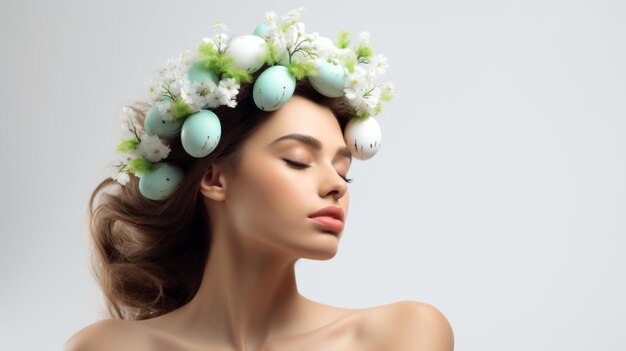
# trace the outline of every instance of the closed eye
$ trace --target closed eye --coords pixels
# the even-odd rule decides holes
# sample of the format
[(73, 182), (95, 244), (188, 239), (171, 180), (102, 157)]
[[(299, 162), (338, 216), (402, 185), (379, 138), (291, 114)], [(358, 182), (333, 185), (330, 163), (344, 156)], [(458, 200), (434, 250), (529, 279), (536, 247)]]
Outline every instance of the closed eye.
[[(286, 163), (290, 165), (299, 169), (302, 169), (312, 167), (309, 165), (297, 162), (287, 159), (283, 159)], [(350, 183), (354, 180), (353, 179), (349, 179), (345, 177), (340, 175), (341, 178), (348, 183)]]
[(294, 166), (298, 168), (307, 168), (311, 166), (305, 164), (293, 161), (286, 159), (282, 159), (288, 164)]

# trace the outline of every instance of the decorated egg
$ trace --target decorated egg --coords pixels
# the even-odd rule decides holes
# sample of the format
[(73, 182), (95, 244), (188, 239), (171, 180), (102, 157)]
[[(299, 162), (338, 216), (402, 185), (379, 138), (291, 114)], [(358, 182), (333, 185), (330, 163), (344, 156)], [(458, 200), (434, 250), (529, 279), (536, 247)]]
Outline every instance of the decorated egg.
[(353, 156), (360, 160), (367, 160), (376, 154), (380, 147), (381, 143), (381, 129), (376, 119), (371, 116), (365, 119), (360, 119), (352, 118), (345, 127), (344, 134), (345, 141)]
[(231, 40), (225, 53), (232, 57), (234, 61), (234, 66), (239, 69), (244, 69), (251, 73), (255, 72), (265, 64), (265, 57), (267, 49), (266, 41), (261, 37), (254, 35), (243, 35), (235, 37)]
[(188, 78), (190, 82), (200, 82), (204, 81), (209, 80), (216, 84), (220, 83), (219, 82), (219, 78), (216, 73), (209, 69), (205, 67), (201, 61), (199, 61), (194, 63), (188, 72)]
[(186, 118), (182, 126), (181, 133), (181, 142), (184, 149), (188, 154), (194, 157), (199, 158), (203, 157), (211, 153), (217, 145), (221, 136), (221, 124), (216, 114), (209, 110), (202, 109)]
[(330, 97), (339, 97), (344, 96), (345, 73), (344, 66), (328, 62), (326, 59), (319, 58), (315, 61), (318, 75), (307, 76), (313, 88), (321, 94)]
[(139, 181), (139, 189), (142, 195), (147, 198), (153, 200), (162, 200), (167, 198), (175, 191), (179, 184), (183, 181), (184, 175), (183, 171), (177, 166), (170, 163), (163, 162), (159, 162), (152, 165), (152, 170), (142, 175)]
[(254, 31), (253, 34), (260, 37), (265, 38), (266, 35), (272, 27), (270, 24), (265, 22), (257, 26)]
[(253, 98), (255, 103), (258, 108), (264, 111), (272, 111), (276, 110), (286, 103), (292, 96), (295, 90), (296, 82), (295, 77), (290, 74), (288, 68), (280, 65), (276, 65), (266, 69), (259, 75), (254, 84), (253, 89)]
[(171, 116), (161, 113), (159, 106), (171, 100), (169, 97), (163, 97), (164, 102), (156, 102), (147, 113), (144, 122), (144, 128), (147, 134), (156, 135), (162, 139), (174, 137), (178, 134), (181, 128), (181, 123), (176, 123), (172, 121)]

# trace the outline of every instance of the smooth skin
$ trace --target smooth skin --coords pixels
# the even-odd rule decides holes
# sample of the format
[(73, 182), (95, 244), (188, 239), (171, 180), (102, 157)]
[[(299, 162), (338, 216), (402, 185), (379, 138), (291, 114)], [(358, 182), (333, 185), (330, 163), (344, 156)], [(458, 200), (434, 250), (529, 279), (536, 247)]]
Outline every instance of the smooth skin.
[[(277, 111), (245, 142), (239, 171), (235, 172), (216, 162), (207, 171), (199, 186), (211, 220), (213, 239), (200, 289), (192, 300), (180, 308), (155, 318), (139, 321), (105, 319), (85, 327), (68, 339), (64, 345), (65, 351), (134, 350), (190, 350), (259, 350), (263, 351), (404, 350), (450, 351), (454, 349), (453, 334), (449, 321), (434, 306), (414, 301), (404, 301), (363, 309), (340, 308), (315, 302), (304, 297), (297, 290), (294, 267), (299, 258), (327, 260), (335, 256), (341, 235), (320, 227), (308, 218), (311, 213), (330, 205), (341, 207), (347, 218), (349, 201), (348, 185), (345, 180), (352, 160), (339, 150), (347, 148), (339, 124), (330, 109), (297, 95)], [(275, 140), (289, 134), (307, 135), (319, 140), (319, 149), (296, 139)]]

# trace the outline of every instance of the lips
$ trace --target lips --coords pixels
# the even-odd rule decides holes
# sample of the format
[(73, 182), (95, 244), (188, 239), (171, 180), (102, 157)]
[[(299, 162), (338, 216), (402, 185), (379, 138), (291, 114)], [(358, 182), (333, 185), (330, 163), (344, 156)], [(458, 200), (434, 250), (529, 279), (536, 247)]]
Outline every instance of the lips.
[(308, 216), (314, 223), (324, 229), (333, 231), (338, 233), (342, 231), (344, 226), (343, 219), (344, 221), (344, 213), (342, 209), (336, 206), (329, 206), (318, 211)]

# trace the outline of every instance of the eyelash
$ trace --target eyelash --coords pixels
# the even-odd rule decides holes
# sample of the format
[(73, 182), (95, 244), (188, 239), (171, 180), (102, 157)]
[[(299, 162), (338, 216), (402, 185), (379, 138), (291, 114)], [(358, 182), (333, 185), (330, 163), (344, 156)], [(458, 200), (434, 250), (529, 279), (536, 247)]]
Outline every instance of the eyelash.
[[(310, 167), (309, 165), (304, 164), (286, 159), (283, 159), (286, 163), (296, 167), (302, 169)], [(340, 175), (340, 177), (344, 179), (347, 183), (350, 183), (354, 180), (351, 178), (346, 178)]]

